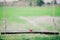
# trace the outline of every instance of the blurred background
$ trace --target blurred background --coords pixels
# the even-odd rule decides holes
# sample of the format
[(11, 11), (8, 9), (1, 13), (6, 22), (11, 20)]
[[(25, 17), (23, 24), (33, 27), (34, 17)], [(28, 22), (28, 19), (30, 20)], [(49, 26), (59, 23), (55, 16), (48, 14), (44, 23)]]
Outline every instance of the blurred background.
[[(31, 28), (33, 31), (40, 31), (38, 32), (43, 31), (52, 31), (53, 33), (54, 30), (60, 33), (60, 0), (0, 0), (0, 33), (1, 33), (2, 32), (11, 32), (12, 30), (12, 32), (16, 31), (17, 32), (21, 32), (26, 31), (24, 32), (28, 31), (28, 33)], [(38, 34), (13, 34), (7, 35), (9, 34), (2, 35), (0, 34), (0, 38), (0, 40), (60, 40), (60, 34), (58, 35), (52, 35)], [(30, 22), (22, 19), (25, 17), (27, 19), (29, 19), (33, 21), (34, 22), (32, 22), (28, 23)], [(53, 15), (55, 19), (54, 20), (55, 20), (56, 28), (55, 30), (54, 28), (55, 26), (52, 20), (53, 20), (53, 19)], [(38, 26), (35, 25), (36, 23), (37, 25)], [(30, 24), (32, 23), (33, 25)]]
[[(60, 4), (60, 0), (5, 0), (6, 2), (6, 6), (18, 6), (16, 7), (25, 6), (41, 6), (52, 5), (54, 1), (54, 4), (58, 4), (59, 5)], [(0, 0), (0, 5), (1, 7), (4, 3), (4, 0)]]

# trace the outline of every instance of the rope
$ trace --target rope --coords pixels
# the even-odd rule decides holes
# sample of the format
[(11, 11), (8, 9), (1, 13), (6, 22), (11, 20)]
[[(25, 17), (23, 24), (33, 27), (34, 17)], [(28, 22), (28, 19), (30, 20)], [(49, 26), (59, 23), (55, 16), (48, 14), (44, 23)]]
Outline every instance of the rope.
[(6, 26), (7, 28), (6, 21), (6, 0), (4, 0), (4, 33), (6, 30)]
[(55, 33), (56, 31), (56, 25), (55, 14), (55, 7), (54, 0), (53, 1), (53, 28)]

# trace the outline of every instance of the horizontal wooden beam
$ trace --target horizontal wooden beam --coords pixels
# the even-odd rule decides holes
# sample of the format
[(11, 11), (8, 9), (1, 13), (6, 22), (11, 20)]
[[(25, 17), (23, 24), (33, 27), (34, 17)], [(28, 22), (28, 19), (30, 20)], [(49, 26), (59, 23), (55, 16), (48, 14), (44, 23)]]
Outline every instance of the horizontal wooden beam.
[(1, 34), (42, 34), (53, 35), (59, 35), (59, 33), (57, 32), (1, 32)]

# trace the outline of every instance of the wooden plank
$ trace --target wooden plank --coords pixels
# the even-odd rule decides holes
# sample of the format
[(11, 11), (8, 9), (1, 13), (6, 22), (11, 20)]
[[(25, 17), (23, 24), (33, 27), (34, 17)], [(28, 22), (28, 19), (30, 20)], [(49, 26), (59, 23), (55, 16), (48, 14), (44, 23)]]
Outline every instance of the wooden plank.
[(1, 32), (1, 34), (42, 34), (53, 35), (59, 35), (59, 33), (57, 32)]

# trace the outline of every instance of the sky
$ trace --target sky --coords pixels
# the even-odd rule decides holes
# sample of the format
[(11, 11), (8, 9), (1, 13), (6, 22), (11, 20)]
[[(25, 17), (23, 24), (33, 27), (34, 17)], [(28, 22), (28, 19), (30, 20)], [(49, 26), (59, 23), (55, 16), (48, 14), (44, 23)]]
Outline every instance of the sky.
[[(43, 0), (46, 2), (51, 2), (53, 0)], [(8, 1), (10, 2), (11, 1), (19, 1), (17, 0), (5, 0)], [(57, 3), (60, 3), (60, 0), (57, 0)], [(0, 2), (4, 1), (4, 0), (0, 0)]]

